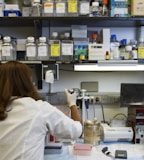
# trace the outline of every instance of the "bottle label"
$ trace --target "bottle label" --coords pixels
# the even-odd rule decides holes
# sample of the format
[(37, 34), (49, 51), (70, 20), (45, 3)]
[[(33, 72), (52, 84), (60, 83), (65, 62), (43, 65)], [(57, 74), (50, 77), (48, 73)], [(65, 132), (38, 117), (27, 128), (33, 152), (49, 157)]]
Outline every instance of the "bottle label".
[(51, 44), (50, 48), (51, 56), (60, 56), (60, 44)]
[(40, 57), (43, 56), (41, 57), (47, 56), (48, 51), (47, 46), (39, 46), (38, 49), (38, 56)]
[(54, 8), (53, 3), (44, 3), (44, 13), (54, 13)]
[(11, 46), (2, 46), (2, 56), (10, 56), (11, 52)]
[(56, 13), (65, 13), (66, 8), (65, 3), (57, 3), (56, 6)]
[(35, 57), (36, 55), (36, 47), (34, 46), (27, 46), (26, 53), (27, 57)]
[(65, 55), (73, 55), (73, 44), (66, 44), (62, 43), (62, 53), (60, 54)]
[(77, 0), (69, 0), (68, 5), (68, 13), (77, 13), (78, 11), (77, 4)]
[(80, 5), (80, 14), (84, 14), (85, 16), (85, 14), (89, 14), (90, 10), (90, 9), (89, 5), (90, 6), (89, 2), (82, 2)]
[(138, 57), (139, 59), (143, 59), (144, 57), (144, 46), (139, 46), (138, 49)]

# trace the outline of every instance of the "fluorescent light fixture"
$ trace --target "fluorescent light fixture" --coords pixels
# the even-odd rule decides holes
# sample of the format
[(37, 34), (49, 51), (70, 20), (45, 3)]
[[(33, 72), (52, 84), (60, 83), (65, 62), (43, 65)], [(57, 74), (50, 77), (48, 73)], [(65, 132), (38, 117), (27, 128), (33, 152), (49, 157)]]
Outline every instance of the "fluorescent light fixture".
[(144, 65), (136, 64), (129, 64), (125, 65), (121, 64), (115, 65), (106, 65), (90, 64), (75, 64), (74, 67), (74, 71), (144, 71)]

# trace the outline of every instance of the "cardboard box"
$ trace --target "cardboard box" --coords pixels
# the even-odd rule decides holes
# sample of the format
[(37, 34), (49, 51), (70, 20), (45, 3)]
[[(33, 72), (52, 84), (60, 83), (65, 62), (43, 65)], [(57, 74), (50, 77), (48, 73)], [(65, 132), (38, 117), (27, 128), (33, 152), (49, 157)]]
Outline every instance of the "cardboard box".
[(144, 16), (144, 0), (131, 0), (131, 15), (134, 16)]

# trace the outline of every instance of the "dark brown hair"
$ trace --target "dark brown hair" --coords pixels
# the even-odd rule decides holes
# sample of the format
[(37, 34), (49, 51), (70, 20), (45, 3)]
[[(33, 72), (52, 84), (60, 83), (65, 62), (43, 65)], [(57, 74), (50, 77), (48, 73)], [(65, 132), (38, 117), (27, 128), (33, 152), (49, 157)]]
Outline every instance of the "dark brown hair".
[(10, 61), (0, 65), (0, 120), (3, 120), (8, 116), (6, 110), (7, 105), (10, 103), (11, 99), (13, 96), (18, 98), (23, 97), (30, 97), (36, 100), (42, 99), (41, 98), (32, 82), (32, 72), (30, 68), (26, 64), (16, 61)]

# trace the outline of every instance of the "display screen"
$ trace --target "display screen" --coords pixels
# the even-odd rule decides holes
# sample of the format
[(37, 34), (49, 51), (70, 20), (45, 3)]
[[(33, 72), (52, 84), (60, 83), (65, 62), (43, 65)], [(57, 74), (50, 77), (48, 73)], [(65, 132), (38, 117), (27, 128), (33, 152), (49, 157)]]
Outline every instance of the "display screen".
[(123, 107), (144, 107), (144, 83), (121, 83), (120, 96), (120, 106)]

